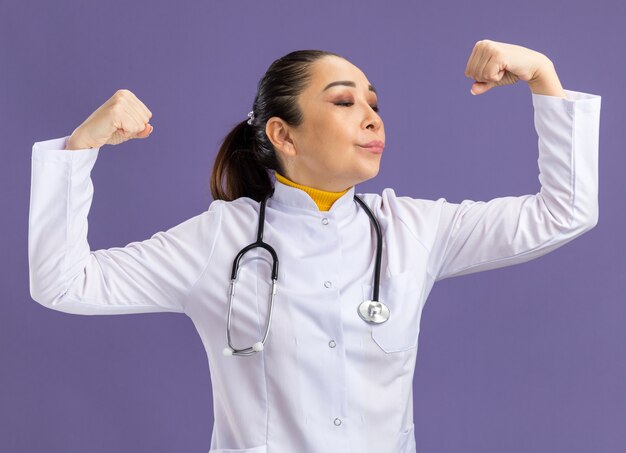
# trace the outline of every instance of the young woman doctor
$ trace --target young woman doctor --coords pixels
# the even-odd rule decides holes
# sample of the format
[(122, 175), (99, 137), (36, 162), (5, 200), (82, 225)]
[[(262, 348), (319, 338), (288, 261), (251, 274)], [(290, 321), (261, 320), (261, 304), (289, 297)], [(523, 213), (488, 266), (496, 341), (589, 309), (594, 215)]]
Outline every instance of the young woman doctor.
[[(377, 107), (379, 96), (363, 72), (340, 55), (316, 50), (295, 51), (273, 62), (259, 83), (252, 110), (225, 138), (217, 156), (210, 181), (214, 200), (206, 211), (170, 229), (124, 247), (91, 251), (87, 239), (87, 217), (94, 192), (90, 174), (102, 146), (150, 136), (152, 112), (129, 90), (119, 90), (67, 137), (38, 142), (33, 145), (29, 241), (30, 287), (32, 299), (49, 308), (73, 314), (121, 314), (165, 311), (185, 313), (191, 318), (205, 346), (212, 379), (215, 417), (210, 453), (283, 453), (304, 452), (415, 453), (412, 388), (421, 312), (434, 283), (445, 278), (522, 263), (551, 252), (594, 227), (598, 219), (598, 140), (601, 97), (562, 88), (551, 60), (541, 53), (516, 45), (484, 40), (475, 43), (464, 74), (475, 81), (471, 88), (473, 95), (522, 80), (530, 87), (538, 137), (540, 190), (537, 194), (455, 203), (398, 196), (389, 187), (380, 194), (355, 192), (355, 185), (377, 176), (385, 140), (384, 124)], [(270, 247), (245, 248), (261, 240)]]

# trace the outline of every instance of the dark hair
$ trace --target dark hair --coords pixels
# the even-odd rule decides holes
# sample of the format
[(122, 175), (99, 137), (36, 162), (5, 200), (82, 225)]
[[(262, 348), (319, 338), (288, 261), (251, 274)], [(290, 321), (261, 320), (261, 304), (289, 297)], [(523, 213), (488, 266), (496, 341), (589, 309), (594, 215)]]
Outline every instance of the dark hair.
[(270, 118), (276, 116), (281, 118), (288, 124), (296, 127), (303, 122), (303, 114), (297, 103), (297, 98), (307, 86), (311, 78), (310, 67), (316, 60), (329, 55), (345, 58), (335, 53), (321, 50), (296, 50), (274, 61), (258, 83), (257, 90), (253, 105), (254, 118), (251, 126), (246, 119), (237, 124), (224, 138), (214, 162), (210, 183), (210, 189), (215, 200), (231, 201), (241, 197), (248, 197), (260, 202), (274, 187), (268, 170), (274, 170), (285, 175), (272, 144), (265, 132), (266, 121)]

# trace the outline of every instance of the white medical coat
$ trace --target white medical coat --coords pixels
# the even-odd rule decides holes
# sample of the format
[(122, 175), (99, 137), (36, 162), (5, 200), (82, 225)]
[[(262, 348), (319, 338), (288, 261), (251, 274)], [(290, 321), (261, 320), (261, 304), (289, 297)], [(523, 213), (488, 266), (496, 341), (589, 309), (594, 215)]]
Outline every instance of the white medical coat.
[[(354, 201), (354, 186), (326, 211), (321, 211), (306, 192), (276, 181), (274, 196), (267, 202), (264, 240), (274, 247), (280, 259), (278, 284), (269, 336), (264, 351), (248, 357), (224, 356), (228, 294), (233, 259), (241, 249), (256, 239), (259, 203), (249, 198), (212, 202), (207, 210), (172, 228), (126, 246), (92, 251), (87, 239), (88, 215), (94, 190), (90, 175), (100, 149), (64, 150), (67, 136), (33, 144), (28, 248), (31, 298), (44, 306), (62, 312), (85, 315), (160, 312), (183, 312), (192, 319), (205, 347), (211, 375), (215, 417), (210, 453), (415, 453), (412, 387), (422, 309), (436, 280), (527, 262), (554, 250), (594, 227), (598, 219), (598, 151), (601, 96), (565, 89), (568, 99), (532, 94), (535, 128), (538, 135), (540, 193), (457, 203), (397, 196), (391, 187), (377, 193), (359, 194), (379, 220), (384, 238), (380, 298), (390, 309), (390, 318), (384, 324), (367, 324), (357, 314), (358, 303), (371, 298), (377, 238), (365, 211)], [(269, 302), (271, 259), (267, 251), (256, 249), (243, 257), (233, 306), (232, 335), (235, 348), (247, 347), (261, 339)]]

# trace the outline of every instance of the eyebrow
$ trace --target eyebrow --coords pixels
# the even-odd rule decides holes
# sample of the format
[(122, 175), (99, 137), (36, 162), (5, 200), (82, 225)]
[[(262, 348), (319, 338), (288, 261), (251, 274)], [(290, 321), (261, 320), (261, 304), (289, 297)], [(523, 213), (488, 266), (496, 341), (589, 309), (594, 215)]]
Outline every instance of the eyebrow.
[[(349, 81), (337, 81), (330, 83), (321, 91), (325, 91), (331, 87), (338, 85), (341, 85), (348, 86), (356, 88), (356, 86), (355, 82)], [(373, 91), (371, 92), (377, 93), (377, 92), (373, 85), (369, 84), (368, 87), (369, 91)]]

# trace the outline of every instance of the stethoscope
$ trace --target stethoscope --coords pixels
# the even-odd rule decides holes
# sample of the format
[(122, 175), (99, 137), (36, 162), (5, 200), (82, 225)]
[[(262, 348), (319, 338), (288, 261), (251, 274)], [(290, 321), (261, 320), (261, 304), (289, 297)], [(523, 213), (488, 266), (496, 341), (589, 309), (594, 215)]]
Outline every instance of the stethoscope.
[[(229, 295), (227, 326), (227, 336), (228, 346), (223, 350), (223, 354), (227, 356), (232, 355), (247, 356), (263, 350), (269, 331), (278, 275), (278, 258), (274, 248), (262, 241), (266, 200), (273, 195), (273, 188), (260, 204), (260, 210), (257, 236), (257, 240), (244, 248), (238, 253), (233, 263)], [(248, 251), (257, 247), (265, 248), (272, 256), (273, 262), (271, 276), (272, 284), (268, 315), (262, 340), (247, 348), (237, 349), (232, 346), (231, 337), (231, 321), (232, 305), (240, 260)], [(366, 212), (375, 228), (377, 237), (377, 245), (373, 296), (372, 300), (365, 300), (356, 308), (360, 317), (365, 321), (372, 324), (382, 323), (388, 320), (390, 313), (388, 307), (383, 303), (378, 301), (379, 293), (381, 260), (382, 256), (382, 236), (379, 224), (371, 211), (360, 198), (354, 195), (354, 199)]]

